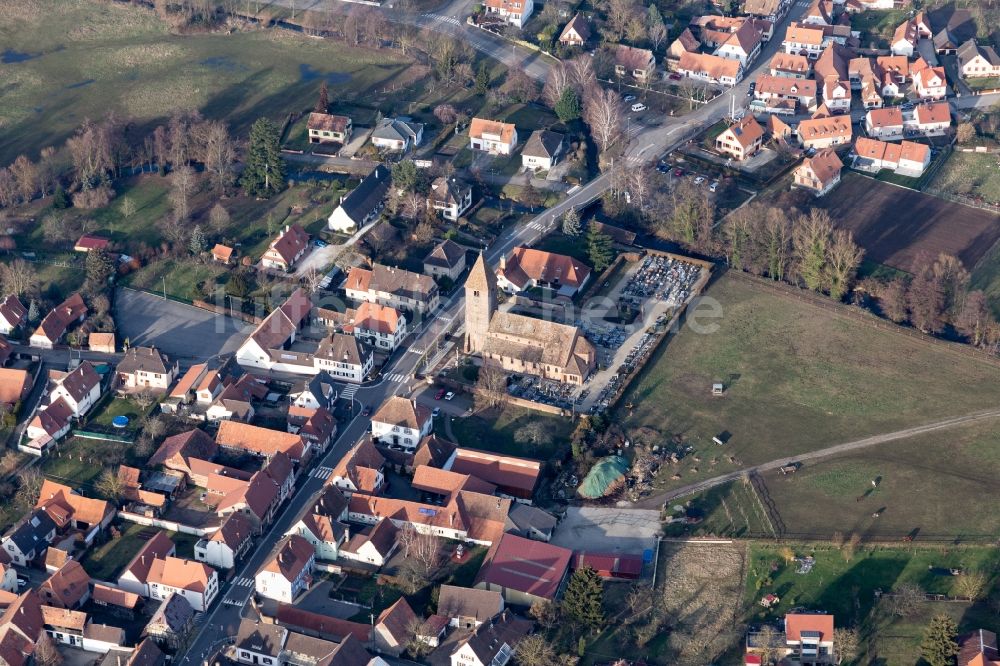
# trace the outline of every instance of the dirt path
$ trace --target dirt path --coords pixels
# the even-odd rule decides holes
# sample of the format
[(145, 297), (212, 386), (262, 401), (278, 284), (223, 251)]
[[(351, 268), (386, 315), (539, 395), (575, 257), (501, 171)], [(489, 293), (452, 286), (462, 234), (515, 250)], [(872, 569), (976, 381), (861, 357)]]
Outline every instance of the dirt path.
[(946, 419), (897, 431), (872, 436), (793, 456), (789, 456), (756, 465), (674, 489), (637, 502), (634, 508), (660, 508), (666, 503), (677, 498), (704, 491), (725, 483), (739, 479), (742, 475), (755, 472), (760, 473), (776, 469), (792, 461), (803, 462), (816, 460), (901, 439), (903, 439), (988, 419), (1000, 418), (1000, 409), (992, 409)]

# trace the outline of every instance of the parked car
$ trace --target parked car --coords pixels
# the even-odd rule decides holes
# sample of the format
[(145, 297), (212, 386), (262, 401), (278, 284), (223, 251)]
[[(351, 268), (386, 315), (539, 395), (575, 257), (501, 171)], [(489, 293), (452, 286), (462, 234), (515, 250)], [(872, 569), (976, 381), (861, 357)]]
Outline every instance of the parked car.
[(441, 412), (441, 411), (440, 407), (435, 407), (432, 411), (432, 417), (436, 417), (440, 416)]
[(666, 165), (661, 164), (656, 167), (656, 170), (661, 173), (667, 174), (670, 170), (668, 166)]
[(455, 397), (455, 393), (451, 391), (449, 391), (444, 395), (444, 400), (449, 401), (450, 401)]
[(446, 389), (442, 388), (436, 392), (434, 399), (437, 400), (441, 400), (444, 396), (446, 392)]
[(361, 415), (366, 417), (371, 415), (372, 410), (370, 406), (365, 406), (363, 410)]
[(678, 168), (674, 170), (673, 175), (676, 177), (681, 177), (684, 175), (684, 171), (682, 169)]
[(719, 185), (719, 181), (713, 181), (709, 187), (709, 191), (714, 193), (715, 192), (716, 192)]
[(313, 245), (318, 248), (322, 248), (328, 246), (328, 243), (324, 241), (321, 239), (316, 239), (314, 240), (313, 241)]
[(17, 580), (17, 586), (19, 590), (24, 588), (28, 585), (29, 581), (28, 580), (24, 578), (18, 577)]
[(634, 112), (640, 112), (646, 110), (647, 107), (642, 103), (636, 103), (631, 106), (631, 110)]
[(635, 95), (627, 94), (623, 96), (623, 101), (627, 103), (627, 102), (631, 102), (635, 100), (636, 99)]
[(669, 79), (674, 80), (680, 80), (683, 78), (681, 74), (675, 73), (671, 73), (668, 77)]
[(697, 176), (694, 181), (695, 186), (696, 185), (700, 185), (705, 182), (706, 178), (702, 176)]

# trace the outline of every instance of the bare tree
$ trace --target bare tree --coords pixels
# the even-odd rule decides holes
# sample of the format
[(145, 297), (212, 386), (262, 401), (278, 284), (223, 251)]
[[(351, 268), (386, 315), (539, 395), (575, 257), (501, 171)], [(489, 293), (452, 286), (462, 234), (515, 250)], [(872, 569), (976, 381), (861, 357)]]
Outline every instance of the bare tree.
[(177, 219), (182, 222), (186, 222), (190, 216), (190, 199), (197, 189), (197, 175), (193, 168), (186, 164), (176, 168), (171, 176), (171, 190), (169, 196), (170, 201)]
[(654, 50), (659, 50), (666, 42), (669, 33), (664, 23), (661, 21), (650, 26), (648, 32), (648, 37)]
[(549, 108), (554, 108), (556, 104), (560, 99), (565, 89), (571, 85), (571, 76), (566, 63), (560, 63), (551, 69), (544, 85), (542, 93), (543, 100)]
[(542, 633), (534, 633), (523, 638), (515, 644), (514, 660), (518, 666), (549, 666), (555, 662), (556, 651)]
[(96, 124), (89, 120), (85, 120), (74, 136), (68, 139), (66, 144), (76, 175), (77, 181), (85, 190), (95, 185), (97, 180), (103, 176), (112, 168), (113, 162), (112, 156), (111, 123), (107, 122)]
[(991, 319), (988, 301), (983, 291), (975, 290), (968, 293), (965, 299), (961, 310), (956, 320), (956, 328), (969, 339), (970, 344), (977, 346), (983, 345), (986, 341)]
[(926, 600), (926, 596), (924, 590), (919, 586), (913, 583), (903, 583), (890, 593), (883, 596), (887, 611), (892, 615), (900, 617), (911, 617), (917, 613), (921, 606)]
[(23, 468), (17, 473), (18, 489), (15, 498), (15, 505), (23, 511), (25, 511), (35, 506), (39, 498), (42, 484), (44, 478), (40, 470), (36, 467)]
[(625, 36), (630, 20), (636, 15), (637, 11), (635, 0), (609, 0), (606, 6), (606, 24), (605, 29), (612, 38), (609, 41), (616, 43), (622, 41)]
[(780, 632), (772, 625), (766, 624), (760, 628), (754, 636), (753, 644), (765, 665), (774, 664), (782, 654), (782, 649), (784, 646), (784, 639)]
[(940, 278), (934, 274), (932, 267), (925, 265), (915, 273), (909, 285), (907, 297), (911, 323), (922, 332), (929, 333), (939, 332), (944, 326), (945, 301)]
[(230, 223), (230, 216), (227, 210), (220, 202), (216, 202), (211, 209), (209, 213), (209, 223), (212, 230), (218, 234), (224, 233)]
[(831, 298), (841, 300), (851, 287), (865, 251), (855, 243), (851, 232), (844, 230), (835, 230), (828, 248), (827, 257), (827, 283)]
[(96, 489), (108, 500), (114, 502), (118, 502), (124, 493), (125, 489), (125, 484), (119, 475), (112, 468), (106, 468), (101, 474), (96, 485)]
[(585, 98), (584, 109), (584, 120), (588, 124), (592, 137), (602, 152), (606, 152), (617, 139), (620, 132), (622, 119), (624, 114), (621, 99), (613, 90), (599, 90), (590, 94)]
[(27, 202), (33, 199), (38, 190), (39, 178), (38, 168), (26, 155), (19, 155), (9, 169), (16, 183), (18, 193), (22, 202)]
[(225, 124), (220, 121), (207, 121), (200, 126), (200, 142), (202, 146), (202, 160), (213, 188), (219, 192), (224, 192), (232, 185), (235, 175), (234, 167), (236, 160), (236, 148)]
[(129, 220), (135, 213), (137, 209), (134, 199), (132, 197), (125, 195), (119, 205), (119, 211), (121, 215), (125, 220)]
[(859, 646), (859, 635), (857, 629), (844, 627), (834, 629), (834, 645), (839, 663), (849, 663), (856, 659)]
[(530, 608), (529, 613), (534, 620), (541, 626), (547, 630), (551, 630), (558, 623), (560, 616), (558, 605), (553, 601), (545, 599), (534, 601)]
[(489, 359), (483, 359), (483, 363), (480, 368), (475, 390), (474, 402), (477, 410), (494, 409), (501, 409), (509, 403), (510, 396), (507, 390), (507, 376), (498, 363)]
[(593, 58), (581, 54), (569, 62), (569, 70), (570, 80), (580, 93), (584, 94), (595, 86), (597, 77), (594, 66)]
[(902, 278), (895, 278), (887, 283), (882, 289), (879, 298), (879, 305), (884, 316), (896, 323), (901, 323), (906, 321), (908, 316), (907, 301), (907, 288), (906, 284)]
[(425, 622), (423, 618), (416, 616), (409, 621), (404, 629), (406, 638), (405, 647), (410, 656), (416, 659), (421, 659), (435, 649), (429, 643), (422, 638), (422, 633)]
[(984, 571), (968, 571), (959, 576), (956, 582), (955, 589), (957, 596), (963, 597), (973, 601), (979, 601), (985, 596), (989, 589), (989, 577)]
[(433, 114), (438, 121), (444, 125), (455, 123), (458, 118), (458, 114), (454, 106), (450, 104), (439, 104), (434, 109)]
[(64, 660), (62, 655), (56, 647), (51, 637), (45, 631), (41, 631), (38, 639), (35, 643), (34, 655), (35, 661), (39, 666), (61, 666)]
[(30, 295), (36, 293), (38, 286), (38, 277), (34, 266), (22, 259), (18, 258), (8, 263), (0, 264), (0, 283), (5, 294), (24, 295)]

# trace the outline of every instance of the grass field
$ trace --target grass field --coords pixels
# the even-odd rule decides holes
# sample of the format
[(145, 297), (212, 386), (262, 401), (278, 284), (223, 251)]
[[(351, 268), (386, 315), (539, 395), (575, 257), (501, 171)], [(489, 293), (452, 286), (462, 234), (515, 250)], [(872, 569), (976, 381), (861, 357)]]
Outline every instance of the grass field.
[[(457, 442), (463, 447), (479, 449), (543, 460), (558, 457), (567, 447), (573, 424), (569, 419), (545, 414), (514, 406), (507, 406), (499, 414), (489, 413), (454, 419), (451, 423), (451, 428)], [(550, 436), (547, 441), (535, 443), (531, 439), (532, 431), (536, 425)]]
[(865, 647), (870, 663), (881, 664), (885, 666), (909, 666), (926, 663), (921, 660), (919, 647), (924, 631), (934, 615), (947, 614), (956, 621), (960, 635), (981, 628), (997, 630), (997, 614), (985, 604), (962, 603), (925, 603), (914, 616), (907, 618), (879, 618), (875, 623), (876, 631)]
[(980, 154), (955, 151), (951, 153), (946, 162), (936, 176), (933, 184), (934, 188), (948, 194), (982, 198), (986, 202), (1000, 203), (1000, 169), (998, 165), (1000, 158), (994, 154)]
[[(877, 588), (887, 592), (904, 583), (916, 583), (927, 593), (956, 596), (956, 576), (942, 575), (937, 570), (954, 568), (970, 571), (992, 572), (1000, 562), (1000, 552), (990, 547), (983, 548), (875, 546), (852, 549), (848, 546), (838, 549), (832, 545), (798, 544), (792, 543), (785, 547), (751, 544), (745, 595), (750, 622), (779, 618), (794, 607), (824, 610), (835, 615), (838, 625), (856, 625), (867, 618), (876, 601), (874, 592)], [(788, 556), (816, 558), (812, 570), (806, 574), (797, 573), (797, 563), (786, 560)], [(760, 599), (769, 592), (778, 595), (781, 601), (768, 610), (759, 605)]]
[(910, 17), (906, 11), (898, 10), (887, 10), (883, 11), (866, 11), (851, 16), (851, 29), (861, 32), (861, 44), (865, 47), (872, 45), (876, 48), (884, 48), (889, 45), (889, 41), (898, 25)]
[[(796, 474), (764, 473), (757, 487), (774, 504), (769, 511), (748, 484), (738, 481), (694, 496), (691, 511), (704, 517), (703, 523), (687, 527), (675, 523), (667, 529), (672, 534), (747, 536), (772, 536), (772, 527), (787, 538), (828, 539), (836, 532), (870, 538), (899, 540), (910, 535), (917, 541), (991, 541), (1000, 530), (1000, 517), (979, 498), (994, 495), (1000, 487), (994, 476), (983, 471), (1000, 465), (1000, 422), (970, 425), (938, 434), (910, 438), (804, 465)], [(879, 479), (877, 488), (871, 487), (874, 479)]]
[[(909, 272), (915, 257), (924, 250), (934, 256), (942, 252), (958, 256), (966, 267), (973, 267), (1000, 236), (1000, 227), (995, 213), (958, 204), (922, 193), (904, 189), (850, 172), (843, 176), (834, 196), (820, 199), (820, 205), (827, 209), (836, 225), (852, 231), (855, 239), (866, 251), (866, 258)], [(898, 215), (901, 210), (909, 211), (907, 215)]]
[(9, 163), (21, 151), (33, 156), (44, 146), (60, 143), (86, 118), (100, 118), (110, 110), (141, 123), (163, 119), (176, 110), (200, 109), (206, 117), (227, 119), (235, 132), (243, 136), (251, 123), (262, 114), (277, 119), (290, 112), (311, 107), (322, 78), (330, 82), (330, 99), (354, 99), (358, 94), (370, 99), (372, 91), (404, 83), (409, 61), (394, 52), (378, 52), (307, 38), (282, 31), (186, 36), (171, 35), (153, 12), (117, 3), (102, 3), (89, 0), (62, 0), (56, 4), (31, 0), (5, 7), (0, 27), (0, 41), (5, 47), (32, 57), (0, 68), (0, 87), (4, 92), (4, 104), (0, 110), (0, 163)]
[[(116, 539), (110, 539), (105, 543), (90, 549), (81, 561), (82, 566), (93, 579), (104, 581), (116, 580), (121, 571), (142, 548), (148, 540), (149, 535), (159, 531), (156, 527), (149, 527), (123, 521), (117, 525), (122, 534)], [(176, 545), (178, 557), (192, 559), (194, 544), (198, 538), (191, 535), (167, 531), (166, 533)]]
[(47, 455), (43, 461), (40, 468), (44, 475), (53, 479), (89, 493), (93, 493), (95, 485), (106, 466), (113, 466), (121, 462), (130, 465), (142, 467), (145, 459), (135, 457), (132, 447), (125, 444), (110, 441), (87, 439), (73, 437), (60, 444), (56, 451)]
[[(676, 466), (665, 465), (660, 484), (674, 487), (746, 466), (939, 419), (992, 407), (1000, 396), (1000, 368), (937, 349), (886, 330), (877, 330), (823, 309), (755, 288), (752, 284), (722, 276), (705, 294), (720, 304), (723, 316), (716, 320), (701, 319), (703, 324), (719, 324), (715, 333), (699, 334), (687, 325), (660, 350), (626, 394), (621, 404), (634, 403), (633, 413), (618, 415), (626, 428), (645, 427), (660, 433), (664, 441), (674, 436), (695, 449)], [(727, 384), (725, 397), (711, 397), (710, 385), (718, 380)], [(712, 437), (727, 430), (732, 437), (723, 448), (712, 443)]]

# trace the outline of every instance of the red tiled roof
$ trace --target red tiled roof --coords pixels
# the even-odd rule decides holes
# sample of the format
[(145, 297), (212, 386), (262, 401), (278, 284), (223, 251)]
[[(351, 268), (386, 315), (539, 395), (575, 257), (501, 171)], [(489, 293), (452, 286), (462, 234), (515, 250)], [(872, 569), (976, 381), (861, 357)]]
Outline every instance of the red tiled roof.
[(493, 544), (488, 553), (477, 578), (477, 583), (484, 583), (510, 589), (541, 598), (553, 599), (568, 569), (573, 551), (550, 544), (523, 538), (509, 533)]
[(588, 279), (591, 269), (581, 262), (571, 257), (526, 247), (515, 247), (511, 252), (510, 256), (503, 259), (498, 274), (521, 289), (530, 280), (549, 283), (556, 282), (578, 288)]
[(832, 641), (834, 633), (834, 615), (826, 614), (789, 613), (785, 617), (785, 632), (787, 641), (801, 641), (801, 633), (805, 631), (819, 632), (821, 641)]

